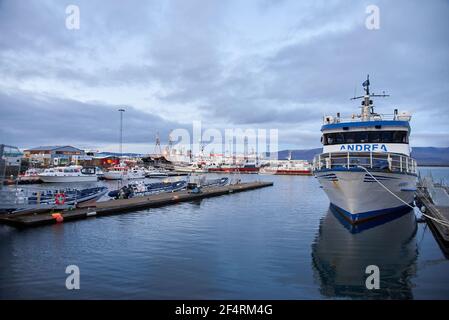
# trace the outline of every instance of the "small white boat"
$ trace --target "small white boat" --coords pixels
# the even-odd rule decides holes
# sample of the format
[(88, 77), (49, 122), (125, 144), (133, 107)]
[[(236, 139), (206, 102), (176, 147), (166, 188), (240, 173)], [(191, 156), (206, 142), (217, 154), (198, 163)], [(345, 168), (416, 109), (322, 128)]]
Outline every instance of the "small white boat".
[(129, 170), (128, 169), (128, 174), (127, 179), (141, 179), (145, 178), (146, 172), (144, 168), (136, 167), (134, 167)]
[(165, 169), (157, 169), (153, 167), (150, 168), (145, 170), (145, 176), (149, 178), (162, 178), (169, 177), (171, 172)]
[(207, 168), (204, 168), (195, 163), (188, 165), (176, 165), (174, 166), (174, 170), (178, 172), (195, 173), (206, 173), (208, 172)]
[(129, 167), (118, 165), (111, 168), (105, 172), (104, 173), (103, 175), (104, 179), (109, 180), (123, 180), (128, 178), (128, 168)]
[(44, 182), (49, 183), (58, 183), (81, 182), (94, 182), (98, 179), (95, 167), (88, 167), (84, 168), (81, 166), (70, 166), (66, 167), (58, 167), (46, 169), (41, 173), (38, 174), (39, 178)]
[(118, 180), (137, 179), (141, 179), (145, 178), (145, 174), (146, 174), (145, 170), (142, 168), (137, 167), (129, 168), (126, 166), (122, 165), (118, 165), (113, 167), (104, 173), (104, 179), (111, 180)]
[(32, 168), (28, 169), (27, 168), (26, 172), (18, 177), (18, 183), (21, 184), (28, 184), (37, 183), (41, 181), (39, 175), (39, 173), (42, 173), (43, 171), (42, 169)]

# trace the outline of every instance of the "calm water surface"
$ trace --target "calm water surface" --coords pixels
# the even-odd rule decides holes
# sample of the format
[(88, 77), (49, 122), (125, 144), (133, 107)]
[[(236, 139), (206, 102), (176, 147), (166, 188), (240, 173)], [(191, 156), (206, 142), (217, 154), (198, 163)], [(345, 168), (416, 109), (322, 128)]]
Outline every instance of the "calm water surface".
[[(330, 211), (328, 200), (314, 177), (264, 176), (242, 175), (243, 179), (251, 180), (258, 179), (274, 181), (274, 187), (166, 207), (113, 216), (23, 230), (0, 226), (0, 298), (127, 299), (328, 299), (338, 298), (449, 299), (449, 261), (443, 254), (426, 224), (417, 224), (413, 211), (381, 225), (368, 225), (352, 228), (345, 224), (338, 215)], [(68, 291), (65, 287), (65, 267), (73, 264), (79, 266), (81, 275), (81, 289)], [(380, 290), (370, 291), (365, 288), (365, 267), (373, 264), (379, 266), (381, 274)], [(449, 168), (422, 168), (441, 178), (449, 179)]]

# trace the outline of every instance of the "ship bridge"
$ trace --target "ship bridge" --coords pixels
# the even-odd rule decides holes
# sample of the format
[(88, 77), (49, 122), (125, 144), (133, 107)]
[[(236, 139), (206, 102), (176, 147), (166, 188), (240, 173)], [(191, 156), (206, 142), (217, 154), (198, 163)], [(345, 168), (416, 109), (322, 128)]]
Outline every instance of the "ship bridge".
[(375, 112), (372, 97), (388, 97), (384, 93), (380, 95), (370, 93), (369, 88), (369, 78), (364, 82), (365, 91), (365, 95), (352, 98), (352, 99), (362, 99), (361, 104), (361, 114), (352, 114), (352, 117), (345, 119), (340, 117), (340, 112), (335, 116), (325, 116), (323, 125), (321, 129), (322, 133), (321, 141), (323, 145), (323, 153), (348, 152), (380, 152), (395, 153), (410, 156), (409, 138), (411, 130), (409, 123), (411, 119), (411, 115), (406, 111), (400, 112), (396, 108), (392, 114), (380, 114)]

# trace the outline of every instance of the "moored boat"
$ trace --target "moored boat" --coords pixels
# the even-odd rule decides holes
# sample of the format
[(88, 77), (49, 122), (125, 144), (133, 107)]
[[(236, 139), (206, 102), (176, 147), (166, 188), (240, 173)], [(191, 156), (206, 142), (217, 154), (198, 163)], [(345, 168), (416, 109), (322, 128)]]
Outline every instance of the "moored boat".
[(255, 163), (250, 162), (246, 162), (242, 164), (222, 164), (211, 166), (208, 167), (208, 172), (219, 173), (258, 173), (260, 169), (260, 166)]
[(82, 166), (69, 166), (65, 167), (58, 167), (46, 169), (41, 173), (38, 174), (38, 176), (43, 182), (50, 183), (60, 183), (83, 182), (94, 182), (98, 180), (95, 167), (87, 167), (83, 168)]
[(103, 174), (104, 179), (109, 180), (118, 180), (137, 179), (141, 179), (145, 178), (145, 170), (138, 167), (129, 168), (128, 166), (121, 164), (120, 165), (114, 166), (108, 170)]
[(169, 176), (170, 171), (162, 168), (157, 169), (153, 167), (151, 167), (145, 170), (145, 177), (150, 178), (164, 178)]
[(132, 167), (128, 172), (127, 180), (128, 179), (141, 179), (145, 178), (146, 174), (146, 173), (145, 169), (138, 167)]
[(310, 163), (306, 160), (291, 160), (291, 155), (290, 153), (287, 160), (270, 161), (268, 165), (261, 168), (259, 172), (260, 174), (283, 175), (304, 175), (308, 176), (312, 175), (312, 167)]
[(28, 204), (51, 204), (49, 205), (58, 204), (55, 202), (60, 202), (59, 204), (74, 205), (72, 204), (80, 203), (101, 197), (103, 195), (108, 191), (107, 187), (91, 187), (93, 188), (77, 189), (68, 189), (46, 190), (37, 192), (33, 192), (30, 196), (27, 197)]
[(6, 211), (15, 213), (32, 209), (34, 210), (43, 209), (57, 209), (63, 207), (71, 206), (91, 200), (98, 199), (107, 193), (107, 187), (91, 187), (93, 188), (76, 189), (70, 188), (47, 190), (29, 190), (25, 189), (11, 190), (8, 200), (0, 206)]
[(229, 183), (229, 179), (228, 177), (224, 177), (215, 179), (208, 179), (204, 176), (197, 179), (191, 179), (189, 183), (189, 188), (196, 187), (202, 187), (207, 188), (211, 187), (224, 186), (228, 184)]
[(18, 184), (30, 184), (42, 182), (42, 181), (39, 176), (39, 172), (40, 174), (43, 170), (42, 169), (30, 168), (29, 170), (28, 168), (24, 174), (19, 175), (18, 180)]
[(110, 191), (107, 196), (117, 199), (125, 199), (154, 194), (165, 192), (175, 192), (186, 188), (187, 184), (188, 183), (184, 180), (173, 182), (164, 182), (148, 183), (138, 182), (129, 184), (117, 190)]
[(406, 112), (399, 113), (396, 108), (393, 115), (384, 115), (375, 113), (372, 98), (386, 95), (376, 95), (369, 92), (369, 77), (363, 84), (365, 91), (365, 95), (353, 99), (362, 99), (362, 111), (360, 115), (354, 115), (348, 120), (342, 119), (338, 113), (336, 117), (326, 116), (321, 130), (322, 134), (323, 152), (314, 158), (314, 173), (333, 206), (350, 222), (355, 223), (398, 211), (408, 207), (413, 203), (416, 188), (417, 166), (416, 161), (410, 157), (410, 151), (409, 140), (411, 115)]
[(174, 166), (174, 170), (177, 172), (190, 173), (207, 173), (208, 171), (208, 169), (201, 166), (196, 163), (192, 163), (194, 164), (184, 165), (179, 164)]

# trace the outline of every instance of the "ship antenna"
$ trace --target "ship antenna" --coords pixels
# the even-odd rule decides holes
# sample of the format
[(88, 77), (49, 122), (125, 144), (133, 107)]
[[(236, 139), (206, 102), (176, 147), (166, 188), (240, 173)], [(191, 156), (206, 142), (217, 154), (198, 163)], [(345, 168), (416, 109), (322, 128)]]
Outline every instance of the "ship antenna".
[(370, 83), (369, 78), (369, 74), (367, 75), (367, 79), (363, 84), (363, 86), (367, 88), (365, 88), (366, 95), (370, 96), (368, 95), (370, 95), (369, 89)]

